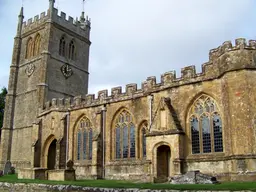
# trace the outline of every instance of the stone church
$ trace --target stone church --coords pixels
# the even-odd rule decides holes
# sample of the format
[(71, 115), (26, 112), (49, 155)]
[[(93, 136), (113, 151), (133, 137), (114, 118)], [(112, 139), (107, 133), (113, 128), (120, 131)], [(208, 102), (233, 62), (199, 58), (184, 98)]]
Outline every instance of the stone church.
[(203, 64), (201, 73), (196, 73), (195, 66), (189, 66), (181, 69), (181, 77), (177, 78), (175, 71), (167, 72), (161, 75), (161, 81), (156, 83), (156, 76), (148, 77), (138, 89), (137, 84), (128, 84), (124, 90), (120, 87), (111, 88), (111, 94), (106, 90), (99, 91), (97, 96), (88, 93), (90, 35), (91, 21), (82, 13), (79, 19), (75, 20), (71, 17), (66, 18), (66, 14), (54, 8), (54, 0), (49, 0), (49, 11), (24, 22), (23, 7), (18, 18), (18, 25), (14, 43), (4, 121), (2, 129), (0, 149), (1, 167), (9, 160), (18, 172), (26, 172), (27, 177), (36, 178), (37, 172), (46, 172), (50, 170), (59, 171), (66, 169), (66, 164), (69, 160), (73, 160), (76, 179), (108, 179), (129, 180), (145, 182), (164, 181), (173, 176), (182, 174), (194, 170), (199, 170), (203, 173), (215, 176), (220, 180), (256, 180), (256, 40), (236, 39), (233, 45), (229, 40), (217, 48), (209, 51), (209, 61)]

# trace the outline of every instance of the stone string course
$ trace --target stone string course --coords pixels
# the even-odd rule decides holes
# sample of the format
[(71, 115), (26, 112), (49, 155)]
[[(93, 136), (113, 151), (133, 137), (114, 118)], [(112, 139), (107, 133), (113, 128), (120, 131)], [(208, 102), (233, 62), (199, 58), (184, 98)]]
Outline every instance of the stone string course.
[[(90, 192), (179, 192), (179, 190), (161, 190), (141, 189), (123, 189), (103, 188), (98, 188), (86, 187), (67, 185), (56, 185), (36, 184), (24, 184), (20, 183), (12, 184), (13, 183), (0, 182), (0, 192), (6, 192), (13, 191), (28, 192), (26, 191), (33, 192), (39, 192), (37, 191), (44, 192), (56, 192), (60, 191), (65, 192), (75, 192), (79, 191)], [(205, 192), (210, 190), (200, 190), (200, 192)], [(187, 190), (182, 190), (182, 192), (185, 192), (189, 190)], [(225, 190), (225, 192), (230, 192), (227, 190)], [(246, 192), (251, 192), (247, 190), (246, 190)], [(191, 190), (191, 192), (193, 191), (195, 190)], [(221, 192), (223, 191), (219, 191), (217, 192)]]
[(230, 71), (249, 68), (248, 69), (256, 68), (253, 62), (249, 62), (245, 64), (237, 63), (232, 63), (232, 54), (235, 54), (235, 58), (242, 58), (247, 54), (251, 60), (253, 60), (253, 50), (255, 53), (256, 47), (256, 40), (250, 40), (247, 42), (245, 38), (240, 38), (235, 40), (235, 45), (232, 45), (231, 41), (227, 41), (217, 48), (213, 49), (209, 51), (209, 61), (203, 64), (201, 73), (196, 73), (196, 68), (194, 65), (185, 67), (181, 69), (181, 77), (177, 78), (176, 76), (176, 72), (174, 71), (167, 72), (161, 75), (161, 82), (157, 84), (155, 76), (148, 77), (141, 85), (141, 89), (137, 88), (137, 84), (127, 84), (126, 87), (125, 92), (122, 92), (122, 86), (111, 88), (111, 95), (108, 94), (108, 90), (102, 90), (98, 92), (97, 99), (94, 94), (90, 94), (83, 96), (78, 96), (71, 98), (54, 98), (50, 101), (46, 102), (44, 108), (40, 109), (40, 113), (49, 112), (49, 110), (63, 110), (83, 108), (95, 106), (113, 102), (117, 102), (139, 97), (140, 97), (169, 88), (176, 87), (188, 84), (217, 79), (221, 76)]

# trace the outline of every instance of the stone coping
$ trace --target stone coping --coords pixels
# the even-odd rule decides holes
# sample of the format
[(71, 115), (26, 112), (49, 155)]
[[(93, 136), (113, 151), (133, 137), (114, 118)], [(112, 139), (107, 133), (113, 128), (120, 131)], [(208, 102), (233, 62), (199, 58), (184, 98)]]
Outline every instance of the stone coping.
[[(208, 192), (208, 191), (215, 192), (212, 190), (169, 190), (161, 189), (157, 190), (147, 189), (129, 188), (125, 189), (115, 188), (108, 188), (86, 187), (70, 185), (55, 185), (41, 184), (37, 184), (29, 183), (31, 184), (19, 183), (14, 183), (0, 182), (0, 192), (3, 191), (26, 191), (35, 192), (39, 191), (42, 192), (53, 191), (51, 192), (62, 191), (75, 192), (79, 191), (92, 192), (177, 192), (181, 191), (184, 192), (188, 191), (192, 191), (197, 192), (195, 191)], [(216, 190), (216, 192), (228, 192), (232, 190), (226, 190), (218, 191)], [(250, 192), (252, 191), (246, 190), (241, 190), (241, 192)]]

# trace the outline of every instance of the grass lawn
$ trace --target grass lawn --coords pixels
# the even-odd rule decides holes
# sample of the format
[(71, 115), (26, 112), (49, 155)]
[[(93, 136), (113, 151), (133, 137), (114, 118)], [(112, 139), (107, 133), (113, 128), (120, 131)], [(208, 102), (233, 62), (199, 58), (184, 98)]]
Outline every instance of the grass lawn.
[(37, 180), (19, 180), (17, 179), (17, 175), (5, 175), (7, 176), (0, 177), (0, 182), (19, 183), (32, 183), (49, 184), (54, 185), (56, 184), (61, 185), (59, 184), (66, 185), (74, 185), (88, 187), (93, 187), (116, 188), (129, 188), (152, 189), (165, 189), (188, 190), (249, 190), (256, 191), (256, 182), (245, 182), (241, 183), (235, 182), (229, 182), (218, 184), (213, 185), (207, 184), (192, 184), (188, 185), (188, 184), (184, 185), (164, 184), (142, 183), (134, 183), (125, 181), (107, 180), (89, 180), (67, 181), (59, 181)]

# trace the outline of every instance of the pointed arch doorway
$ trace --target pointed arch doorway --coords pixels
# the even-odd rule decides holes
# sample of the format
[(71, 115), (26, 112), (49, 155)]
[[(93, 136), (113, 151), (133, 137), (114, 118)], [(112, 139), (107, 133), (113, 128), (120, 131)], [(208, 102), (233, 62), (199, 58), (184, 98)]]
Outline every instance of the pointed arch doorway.
[(170, 147), (166, 145), (162, 145), (157, 148), (157, 178), (158, 182), (165, 182), (167, 181), (169, 176), (170, 176), (170, 155), (171, 155), (170, 151)]
[(47, 163), (47, 168), (50, 170), (55, 169), (56, 161), (56, 145), (57, 141), (58, 140), (54, 139), (49, 146), (48, 150)]

